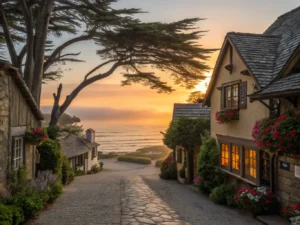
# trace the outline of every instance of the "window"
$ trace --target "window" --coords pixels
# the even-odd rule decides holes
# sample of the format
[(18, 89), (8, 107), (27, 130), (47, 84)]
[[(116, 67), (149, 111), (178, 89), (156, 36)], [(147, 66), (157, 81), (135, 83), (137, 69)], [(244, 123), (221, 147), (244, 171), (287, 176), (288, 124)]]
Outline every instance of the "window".
[(17, 169), (22, 165), (23, 161), (23, 137), (14, 137), (13, 140), (13, 165), (15, 169)]
[(224, 94), (225, 101), (224, 102), (224, 107), (227, 108), (238, 108), (239, 94), (239, 84), (233, 84), (235, 85), (226, 86), (224, 89), (225, 93)]
[(234, 145), (232, 145), (231, 150), (231, 159), (232, 163), (231, 161), (232, 168), (233, 170), (238, 171), (240, 170), (240, 160), (239, 147)]
[(245, 173), (248, 177), (249, 176), (253, 178), (256, 178), (257, 165), (256, 156), (256, 151), (254, 150), (249, 149), (245, 149)]
[(228, 167), (229, 165), (229, 145), (227, 144), (221, 144), (221, 165), (225, 167)]

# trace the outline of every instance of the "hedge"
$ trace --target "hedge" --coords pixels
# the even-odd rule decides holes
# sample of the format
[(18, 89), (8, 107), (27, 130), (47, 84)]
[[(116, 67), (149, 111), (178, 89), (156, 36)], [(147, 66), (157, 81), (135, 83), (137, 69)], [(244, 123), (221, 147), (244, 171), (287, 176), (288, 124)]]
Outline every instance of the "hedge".
[(118, 161), (128, 162), (142, 164), (151, 164), (151, 159), (149, 158), (140, 157), (124, 156), (119, 156), (118, 159)]
[(160, 168), (162, 164), (165, 159), (160, 159), (155, 162), (155, 167), (159, 167)]
[(70, 165), (68, 158), (65, 156), (63, 157), (62, 168), (62, 184), (65, 185), (70, 183), (74, 180), (75, 174)]

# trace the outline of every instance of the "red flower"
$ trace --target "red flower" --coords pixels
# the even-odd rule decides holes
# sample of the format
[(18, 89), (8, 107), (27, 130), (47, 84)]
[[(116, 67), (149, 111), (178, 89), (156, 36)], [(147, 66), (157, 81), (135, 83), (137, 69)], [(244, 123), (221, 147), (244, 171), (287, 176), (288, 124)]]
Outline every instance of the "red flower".
[(291, 136), (296, 136), (297, 132), (296, 130), (293, 130), (289, 132)]
[(289, 117), (283, 115), (281, 116), (280, 117), (279, 115), (278, 120), (284, 120)]
[(283, 210), (282, 211), (284, 212), (288, 209), (285, 207), (281, 209)]
[(271, 204), (271, 201), (270, 200), (266, 200), (265, 204), (266, 203), (267, 204)]
[(272, 191), (268, 190), (266, 192), (267, 195), (272, 195), (273, 194)]
[(273, 133), (273, 138), (278, 139), (280, 136), (279, 132), (277, 131)]
[(237, 200), (238, 198), (239, 197), (235, 196), (234, 195), (233, 200)]
[(267, 133), (268, 132), (271, 131), (271, 127), (269, 126), (267, 127), (266, 128)]

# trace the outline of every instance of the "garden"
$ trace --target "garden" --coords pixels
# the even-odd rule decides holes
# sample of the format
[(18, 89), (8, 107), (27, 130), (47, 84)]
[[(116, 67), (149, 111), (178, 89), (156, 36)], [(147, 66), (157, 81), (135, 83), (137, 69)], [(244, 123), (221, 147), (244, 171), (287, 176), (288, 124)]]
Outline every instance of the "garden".
[(26, 168), (23, 166), (19, 167), (17, 171), (12, 171), (9, 175), (7, 185), (7, 190), (5, 195), (0, 198), (0, 220), (2, 225), (17, 225), (22, 224), (34, 216), (40, 211), (44, 209), (47, 205), (52, 203), (62, 194), (63, 185), (69, 184), (74, 178), (74, 174), (66, 157), (62, 156), (61, 148), (57, 136), (58, 130), (50, 127), (46, 130), (37, 128), (25, 134), (25, 141), (27, 144), (36, 145), (40, 156), (40, 164), (39, 162), (37, 177), (33, 181), (27, 180)]

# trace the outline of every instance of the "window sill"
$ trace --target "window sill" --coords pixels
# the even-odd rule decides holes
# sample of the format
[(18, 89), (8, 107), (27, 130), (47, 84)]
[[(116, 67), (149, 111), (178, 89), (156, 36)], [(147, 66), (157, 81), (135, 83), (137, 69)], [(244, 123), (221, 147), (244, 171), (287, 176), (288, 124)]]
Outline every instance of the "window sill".
[(241, 180), (252, 185), (256, 186), (258, 185), (254, 182), (244, 178), (240, 176), (235, 173), (229, 171), (221, 167), (220, 169), (224, 172)]

